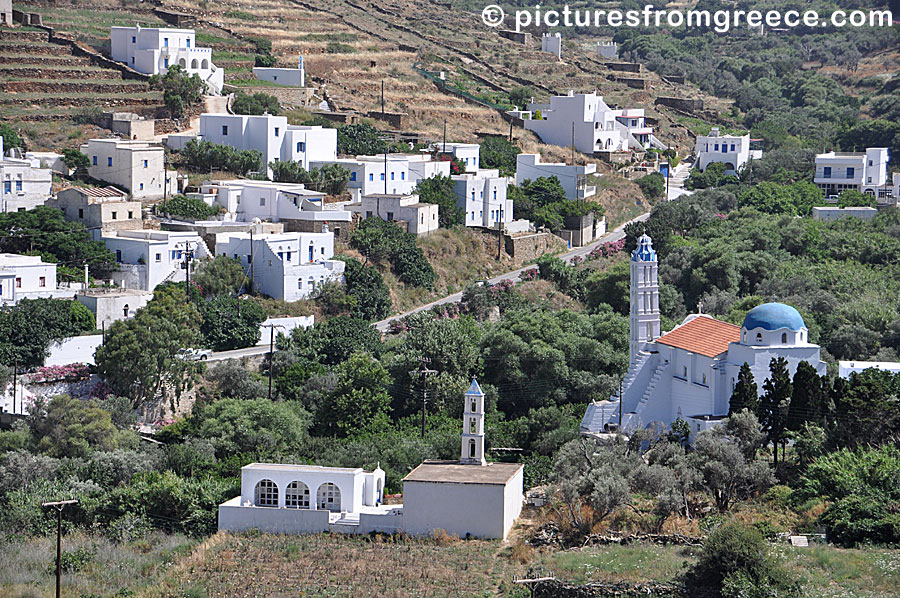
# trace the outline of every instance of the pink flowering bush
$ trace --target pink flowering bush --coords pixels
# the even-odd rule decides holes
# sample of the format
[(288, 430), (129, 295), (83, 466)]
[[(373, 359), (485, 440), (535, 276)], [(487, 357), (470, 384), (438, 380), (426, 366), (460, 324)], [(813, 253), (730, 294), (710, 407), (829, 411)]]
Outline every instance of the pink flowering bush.
[(619, 239), (621, 240), (606, 243), (597, 247), (588, 254), (588, 259), (608, 258), (623, 250), (625, 246), (625, 238)]
[(537, 268), (530, 268), (525, 270), (521, 273), (520, 278), (523, 282), (528, 281), (532, 281), (538, 279), (539, 273)]
[(47, 366), (41, 368), (30, 377), (33, 383), (43, 383), (61, 381), (73, 382), (87, 379), (90, 375), (90, 369), (88, 365), (83, 363), (74, 364)]

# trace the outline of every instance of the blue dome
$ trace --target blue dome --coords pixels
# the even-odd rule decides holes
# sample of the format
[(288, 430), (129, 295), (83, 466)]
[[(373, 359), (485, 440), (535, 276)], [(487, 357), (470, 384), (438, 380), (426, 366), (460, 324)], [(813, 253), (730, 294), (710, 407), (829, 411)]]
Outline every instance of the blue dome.
[(750, 310), (744, 319), (743, 328), (749, 330), (760, 328), (771, 331), (786, 328), (795, 332), (805, 328), (805, 324), (799, 312), (794, 308), (788, 305), (780, 303), (765, 303)]

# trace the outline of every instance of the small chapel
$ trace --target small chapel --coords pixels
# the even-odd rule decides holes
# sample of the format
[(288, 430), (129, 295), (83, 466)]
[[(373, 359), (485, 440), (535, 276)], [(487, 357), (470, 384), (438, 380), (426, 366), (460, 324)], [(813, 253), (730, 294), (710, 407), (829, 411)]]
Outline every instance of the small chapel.
[(806, 361), (824, 375), (825, 365), (820, 358), (820, 347), (809, 342), (807, 328), (799, 312), (791, 306), (779, 303), (766, 303), (750, 310), (740, 327), (702, 313), (691, 314), (669, 332), (661, 333), (659, 304), (658, 258), (650, 237), (645, 234), (638, 239), (638, 245), (631, 255), (630, 278), (630, 364), (622, 384), (622, 395), (588, 405), (581, 427), (582, 433), (599, 434), (616, 430), (628, 431), (656, 425), (667, 427), (680, 418), (689, 424), (693, 434), (714, 426), (728, 414), (730, 400), (743, 364), (748, 363), (759, 390), (770, 373), (769, 364), (772, 358), (785, 357), (792, 376), (800, 362)]
[(401, 532), (417, 536), (434, 534), (438, 530), (461, 537), (505, 539), (521, 511), (524, 500), (522, 463), (488, 462), (485, 458), (485, 394), (474, 378), (464, 398), (460, 454), (459, 460), (425, 460), (403, 479), (403, 504), (384, 504), (385, 472), (378, 466), (371, 473), (359, 468), (328, 467), (300, 464), (250, 463), (241, 469), (241, 494), (221, 504), (218, 513), (218, 528), (224, 531), (242, 531), (252, 529), (275, 533), (315, 533), (327, 531), (354, 534)]

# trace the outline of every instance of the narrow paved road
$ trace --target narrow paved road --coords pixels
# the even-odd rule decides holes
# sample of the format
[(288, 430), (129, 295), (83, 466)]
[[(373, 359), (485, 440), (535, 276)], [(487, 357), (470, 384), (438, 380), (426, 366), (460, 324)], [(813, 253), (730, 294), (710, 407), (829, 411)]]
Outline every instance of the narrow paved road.
[[(589, 245), (571, 250), (558, 256), (561, 260), (568, 260), (576, 256), (584, 257), (600, 244), (616, 241), (625, 237), (624, 228), (632, 222), (643, 221), (649, 217), (649, 212), (621, 225), (613, 231), (608, 233)], [(376, 328), (381, 332), (387, 332), (390, 322), (431, 308), (438, 305), (461, 302), (462, 296), (462, 291), (442, 298), (414, 309), (391, 317), (376, 323)], [(493, 277), (487, 281), (493, 284), (505, 279), (518, 282), (522, 273), (527, 269), (535, 267), (530, 265)]]
[(207, 361), (218, 361), (232, 359), (237, 359), (250, 356), (261, 355), (267, 354), (270, 346), (267, 344), (247, 348), (225, 351), (211, 353), (207, 359)]

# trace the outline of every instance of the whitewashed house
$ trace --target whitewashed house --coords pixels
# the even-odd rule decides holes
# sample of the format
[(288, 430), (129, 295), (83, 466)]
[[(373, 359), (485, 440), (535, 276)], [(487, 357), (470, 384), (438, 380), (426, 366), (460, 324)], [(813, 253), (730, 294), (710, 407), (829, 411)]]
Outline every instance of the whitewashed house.
[(318, 126), (289, 125), (286, 117), (269, 115), (238, 115), (215, 113), (205, 113), (200, 116), (199, 132), (202, 139), (212, 143), (231, 146), (239, 150), (255, 150), (261, 152), (266, 168), (271, 162), (286, 161), (299, 162), (302, 167), (308, 170), (314, 162), (333, 162), (337, 155), (337, 130)]
[(139, 72), (151, 75), (166, 73), (170, 66), (179, 65), (190, 75), (196, 74), (213, 93), (220, 93), (224, 84), (224, 70), (215, 66), (212, 61), (212, 50), (208, 48), (197, 48), (195, 40), (195, 32), (191, 29), (143, 28), (138, 25), (134, 27), (111, 27), (110, 38), (112, 59), (121, 62)]
[(14, 304), (23, 299), (54, 298), (72, 298), (75, 294), (75, 290), (68, 288), (57, 288), (57, 264), (43, 262), (41, 257), (6, 253), (0, 253), (0, 304)]
[(88, 170), (90, 176), (130, 191), (132, 198), (136, 200), (160, 199), (167, 195), (177, 194), (177, 172), (173, 170), (166, 171), (164, 147), (146, 141), (111, 138), (109, 139), (92, 139), (80, 147), (80, 151), (89, 157), (90, 163)]
[(404, 223), (407, 231), (417, 235), (424, 235), (439, 229), (438, 212), (438, 204), (420, 203), (418, 195), (412, 194), (374, 194), (362, 196), (359, 202), (347, 204), (347, 209), (359, 215), (362, 220), (375, 216), (387, 221)]
[(253, 67), (252, 71), (255, 77), (261, 81), (266, 81), (282, 85), (296, 87), (305, 87), (305, 71), (303, 55), (299, 55), (298, 68), (258, 67)]
[(0, 135), (0, 182), (2, 186), (0, 190), (0, 211), (4, 212), (21, 211), (26, 211), (43, 204), (50, 196), (52, 192), (52, 174), (50, 169), (42, 164), (39, 159), (26, 155), (25, 159), (9, 157), (5, 154), (3, 137)]
[(110, 251), (114, 252), (121, 271), (113, 272), (112, 279), (123, 288), (151, 291), (164, 282), (180, 282), (186, 279), (185, 258), (185, 251), (191, 251), (194, 260), (211, 256), (204, 241), (196, 233), (152, 230), (121, 230), (102, 235), (101, 239)]
[(240, 262), (251, 281), (254, 289), (276, 299), (292, 302), (306, 298), (325, 282), (331, 281), (342, 282), (345, 262), (334, 259), (334, 234), (328, 231), (317, 233), (289, 233), (253, 234), (241, 232), (216, 233), (215, 250), (218, 255), (230, 257)]
[(570, 91), (568, 95), (552, 96), (549, 104), (528, 103), (524, 111), (512, 111), (525, 120), (525, 128), (534, 132), (546, 143), (559, 146), (570, 147), (573, 143), (578, 151), (589, 154), (602, 151), (642, 151), (652, 146), (662, 149), (666, 147), (653, 134), (653, 128), (647, 125), (643, 109), (612, 109), (603, 101), (603, 97), (595, 94), (576, 94)]
[(547, 178), (556, 177), (565, 191), (567, 199), (576, 200), (581, 200), (593, 197), (596, 193), (596, 186), (587, 184), (587, 176), (596, 174), (596, 164), (592, 163), (581, 165), (570, 165), (563, 163), (548, 163), (542, 162), (540, 154), (518, 154), (517, 159), (517, 166), (515, 182), (517, 186), (521, 186), (525, 181), (533, 181), (541, 177)]
[(48, 152), (30, 151), (25, 153), (25, 159), (30, 160), (35, 168), (48, 169), (53, 173), (68, 176), (70, 171), (63, 161), (63, 155), (53, 152)]
[(888, 173), (889, 152), (887, 148), (867, 148), (865, 152), (830, 152), (817, 155), (815, 159), (815, 169), (814, 182), (828, 198), (836, 198), (842, 191), (852, 190), (875, 196), (881, 202), (886, 202), (891, 189), (889, 184)]
[(323, 232), (323, 227), (328, 227), (338, 238), (344, 238), (349, 232), (352, 216), (350, 212), (332, 204), (325, 204), (325, 193), (308, 190), (302, 184), (282, 183), (242, 179), (207, 181), (202, 184), (199, 193), (188, 194), (204, 200), (207, 204), (222, 206), (226, 211), (226, 220), (237, 222), (251, 222), (255, 219), (268, 220), (275, 223), (282, 222), (286, 231)]
[(500, 176), (498, 170), (483, 169), (451, 177), (454, 183), (454, 190), (457, 200), (457, 205), (465, 211), (465, 225), (475, 227), (496, 228), (498, 222), (504, 224), (512, 222), (513, 218), (513, 201), (507, 197), (508, 185), (508, 178)]
[(432, 144), (433, 151), (449, 155), (463, 163), (465, 167), (465, 172), (474, 172), (480, 169), (480, 145), (471, 143), (443, 143), (439, 142)]
[[(801, 361), (806, 361), (822, 375), (826, 364), (820, 360), (820, 347), (809, 342), (808, 329), (795, 308), (779, 303), (767, 303), (751, 309), (740, 327), (701, 313), (689, 315), (681, 324), (665, 334), (661, 333), (659, 311), (658, 260), (649, 237), (643, 234), (631, 258), (631, 323), (630, 366), (623, 383), (623, 397), (612, 397), (612, 409), (609, 402), (590, 403), (580, 426), (583, 433), (599, 434), (611, 427), (629, 431), (659, 423), (668, 426), (679, 418), (687, 422), (693, 434), (713, 426), (728, 414), (730, 400), (743, 364), (749, 364), (760, 393), (770, 373), (769, 365), (772, 358), (785, 357), (792, 376)], [(621, 423), (618, 416), (620, 408), (623, 414)]]
[(703, 172), (710, 163), (724, 163), (726, 174), (738, 175), (745, 164), (752, 159), (761, 159), (763, 150), (756, 148), (749, 134), (741, 136), (723, 134), (718, 127), (713, 127), (708, 135), (697, 136), (695, 147), (696, 161), (694, 167)]
[(523, 465), (511, 463), (489, 463), (485, 460), (484, 427), (484, 394), (474, 379), (465, 397), (461, 457), (459, 461), (425, 461), (403, 479), (403, 505), (382, 505), (385, 476), (379, 466), (371, 473), (359, 468), (344, 468), (303, 465), (253, 463), (241, 469), (241, 495), (219, 505), (218, 529), (222, 531), (258, 530), (273, 533), (318, 533), (327, 531), (354, 534), (403, 532), (409, 535), (430, 536), (439, 530), (461, 537), (505, 539), (521, 511), (524, 500), (523, 485)]
[(83, 290), (75, 294), (75, 300), (83, 304), (94, 314), (97, 329), (107, 329), (113, 322), (133, 318), (138, 310), (144, 307), (153, 297), (152, 291), (132, 289), (124, 289), (116, 287), (102, 287)]
[[(44, 204), (51, 195), (52, 185), (52, 174), (50, 169), (39, 167), (39, 162), (35, 160), (5, 157), (0, 159), (0, 181), (2, 185), (0, 198), (3, 212), (26, 211)], [(2, 150), (2, 143), (0, 143), (0, 150)]]

